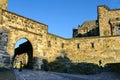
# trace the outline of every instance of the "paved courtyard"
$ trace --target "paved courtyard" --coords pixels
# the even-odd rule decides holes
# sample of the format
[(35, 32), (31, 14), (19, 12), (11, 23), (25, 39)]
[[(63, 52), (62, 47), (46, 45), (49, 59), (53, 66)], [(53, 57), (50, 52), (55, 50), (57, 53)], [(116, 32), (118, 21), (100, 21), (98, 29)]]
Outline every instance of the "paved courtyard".
[(16, 75), (18, 80), (120, 80), (120, 74), (108, 72), (110, 73), (107, 72), (104, 72), (100, 74), (92, 75), (76, 75), (70, 74), (60, 73), (50, 72), (38, 71), (26, 70), (22, 70), (22, 72), (17, 71), (19, 70), (14, 70), (14, 71)]
[(31, 70), (27, 70), (25, 69), (21, 71), (23, 72), (20, 72), (16, 69), (12, 70), (2, 69), (0, 69), (0, 80), (120, 80), (120, 74), (111, 72), (104, 72), (100, 74), (90, 75), (82, 75), (68, 74), (63, 73), (49, 72), (39, 71)]

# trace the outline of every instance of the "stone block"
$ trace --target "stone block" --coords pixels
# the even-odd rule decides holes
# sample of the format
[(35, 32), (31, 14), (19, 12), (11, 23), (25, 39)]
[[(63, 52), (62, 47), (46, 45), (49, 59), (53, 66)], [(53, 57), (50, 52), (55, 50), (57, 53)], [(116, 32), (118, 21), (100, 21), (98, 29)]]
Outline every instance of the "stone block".
[(34, 64), (33, 68), (36, 70), (41, 70), (42, 68), (43, 63), (43, 59), (35, 57), (34, 60)]
[(12, 67), (11, 60), (12, 59), (9, 55), (1, 54), (0, 53), (1, 58), (0, 56), (0, 67), (9, 68), (11, 68)]

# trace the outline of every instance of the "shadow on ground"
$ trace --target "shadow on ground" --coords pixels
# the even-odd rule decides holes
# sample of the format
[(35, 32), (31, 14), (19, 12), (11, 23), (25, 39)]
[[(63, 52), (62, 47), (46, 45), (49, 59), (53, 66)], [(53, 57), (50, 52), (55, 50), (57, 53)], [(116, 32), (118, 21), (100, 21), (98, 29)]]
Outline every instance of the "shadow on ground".
[(87, 75), (92, 74), (97, 74), (103, 72), (115, 72), (120, 73), (120, 63), (111, 63), (107, 64), (103, 67), (100, 65), (102, 64), (100, 60), (99, 62), (99, 66), (98, 64), (88, 63), (83, 62), (79, 63), (72, 63), (70, 59), (66, 56), (61, 56), (57, 57), (55, 61), (48, 63), (47, 60), (43, 60), (43, 64), (41, 66), (41, 70), (47, 71), (58, 72), (64, 73), (77, 74), (83, 74)]
[(15, 74), (14, 74), (13, 70), (2, 68), (0, 68), (0, 80), (16, 80)]

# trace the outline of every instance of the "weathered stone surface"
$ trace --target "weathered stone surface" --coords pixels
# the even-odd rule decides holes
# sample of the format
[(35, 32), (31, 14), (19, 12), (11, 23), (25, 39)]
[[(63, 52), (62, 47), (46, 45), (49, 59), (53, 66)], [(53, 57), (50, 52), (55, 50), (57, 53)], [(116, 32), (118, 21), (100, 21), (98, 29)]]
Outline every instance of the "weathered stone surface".
[[(3, 9), (0, 9), (0, 22), (1, 20), (0, 27), (0, 52), (2, 54), (7, 53), (11, 56), (14, 56), (15, 48), (14, 50), (16, 42), (20, 39), (23, 38), (27, 39), (31, 44), (33, 49), (32, 53), (30, 56), (39, 58), (35, 61), (35, 62), (33, 67), (40, 66), (43, 64), (41, 59), (44, 59), (49, 62), (47, 63), (53, 62), (55, 61), (57, 57), (61, 55), (62, 52), (66, 53), (66, 55), (72, 63), (78, 63), (85, 62), (90, 63), (99, 64), (99, 59), (100, 61), (101, 59), (103, 67), (106, 63), (119, 63), (120, 61), (120, 54), (119, 56), (120, 48), (120, 36), (118, 35), (119, 33), (119, 27), (116, 28), (115, 26), (117, 26), (120, 24), (120, 20), (119, 18), (120, 14), (120, 10), (111, 10), (107, 8), (104, 6), (99, 6), (98, 9), (98, 20), (92, 21), (93, 22), (88, 22), (83, 25), (83, 28), (84, 30), (84, 27), (89, 26), (86, 28), (88, 28), (86, 32), (91, 31), (92, 29), (97, 27), (98, 28), (100, 33), (99, 33), (97, 37), (93, 37), (93, 35), (90, 37), (75, 38), (67, 39), (60, 37), (50, 33), (48, 33), (48, 27), (47, 25), (27, 18), (14, 13), (8, 11)], [(77, 32), (81, 34), (80, 30)], [(42, 67), (36, 67), (39, 69)], [(81, 29), (82, 29), (82, 28), (78, 28)], [(7, 0), (3, 0), (5, 1)], [(114, 29), (115, 27), (115, 31)], [(117, 35), (116, 33), (117, 31)]]
[(0, 68), (12, 68), (12, 63), (11, 65), (12, 61), (12, 58), (8, 55), (4, 54), (0, 54)]
[(8, 37), (8, 32), (4, 30), (0, 30), (0, 67), (5, 68), (11, 68), (12, 66), (11, 61), (12, 63), (12, 57), (6, 52), (7, 50), (6, 51), (7, 47)]
[(33, 67), (34, 65), (33, 69), (36, 70), (45, 70), (45, 68), (48, 67), (44, 65), (48, 64), (43, 60), (45, 59), (34, 57), (34, 63)]
[(8, 0), (0, 0), (0, 9), (7, 9), (8, 4)]

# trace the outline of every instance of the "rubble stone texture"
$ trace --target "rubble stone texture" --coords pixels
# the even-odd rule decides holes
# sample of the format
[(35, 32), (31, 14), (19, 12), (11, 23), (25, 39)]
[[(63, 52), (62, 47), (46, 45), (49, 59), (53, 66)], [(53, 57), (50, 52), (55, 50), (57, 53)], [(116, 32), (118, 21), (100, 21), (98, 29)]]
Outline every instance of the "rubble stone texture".
[[(5, 31), (9, 34), (5, 35), (3, 35), (7, 33), (0, 34), (0, 41), (2, 41), (0, 47), (0, 54), (8, 53), (10, 56), (14, 56), (14, 48), (16, 43), (19, 39), (24, 38), (28, 40), (31, 44), (33, 48), (33, 57), (37, 57), (40, 58), (45, 59), (49, 62), (55, 61), (56, 57), (60, 56), (62, 52), (66, 53), (66, 56), (72, 61), (70, 62), (76, 63), (85, 62), (90, 63), (99, 64), (99, 60), (101, 60), (103, 65), (107, 63), (115, 63), (120, 62), (120, 38), (119, 34), (120, 16), (120, 11), (119, 9), (113, 10), (111, 10), (105, 6), (98, 6), (98, 16), (97, 23), (95, 23), (95, 21), (88, 22), (83, 25), (84, 26), (82, 29), (88, 27), (87, 31), (81, 34), (86, 33), (93, 28), (99, 27), (99, 34), (98, 36), (84, 37), (67, 39), (57, 36), (48, 32), (48, 25), (41, 23), (25, 17), (12, 12), (6, 10), (6, 5), (4, 8), (3, 4), (7, 5), (7, 0), (0, 0), (0, 30), (3, 31)], [(79, 29), (80, 29), (82, 28), (78, 28), (78, 33), (79, 35), (81, 33)], [(7, 38), (6, 40), (6, 36), (8, 36)], [(90, 23), (92, 22), (93, 24)]]

